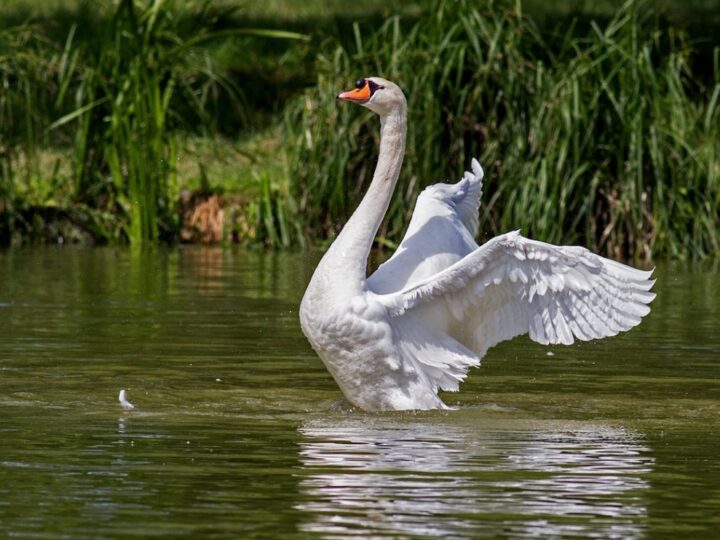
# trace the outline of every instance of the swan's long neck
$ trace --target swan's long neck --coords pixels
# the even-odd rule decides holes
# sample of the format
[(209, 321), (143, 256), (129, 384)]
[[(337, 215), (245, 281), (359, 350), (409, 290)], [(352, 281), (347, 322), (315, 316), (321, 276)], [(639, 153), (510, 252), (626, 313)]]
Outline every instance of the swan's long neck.
[(372, 181), (364, 198), (339, 235), (324, 258), (332, 268), (335, 277), (340, 278), (352, 288), (365, 286), (367, 258), (376, 234), (387, 210), (398, 179), (404, 156), (407, 126), (405, 106), (394, 109), (390, 114), (381, 118), (381, 136), (378, 160)]

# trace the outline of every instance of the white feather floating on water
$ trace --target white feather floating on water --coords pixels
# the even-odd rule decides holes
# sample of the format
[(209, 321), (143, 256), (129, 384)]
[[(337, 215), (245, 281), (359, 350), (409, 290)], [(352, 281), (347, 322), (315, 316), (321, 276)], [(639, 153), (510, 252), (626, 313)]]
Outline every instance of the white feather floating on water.
[(128, 410), (134, 409), (136, 407), (132, 403), (127, 400), (126, 395), (126, 391), (125, 389), (121, 389), (119, 393), (118, 399), (120, 404), (123, 409)]

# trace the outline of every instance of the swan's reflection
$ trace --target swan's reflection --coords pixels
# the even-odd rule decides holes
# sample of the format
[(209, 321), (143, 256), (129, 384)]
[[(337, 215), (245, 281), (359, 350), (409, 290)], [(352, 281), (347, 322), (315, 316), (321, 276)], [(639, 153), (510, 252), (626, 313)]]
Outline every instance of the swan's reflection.
[(539, 537), (578, 536), (604, 538), (634, 538), (643, 535), (646, 511), (643, 500), (648, 484), (644, 478), (654, 462), (636, 434), (623, 429), (582, 423), (537, 423), (447, 425), (448, 417), (412, 420), (396, 417), (344, 417), (309, 421), (300, 430), (304, 438), (300, 451), (304, 472), (300, 487), (305, 500), (297, 508), (312, 515), (302, 529), (328, 537), (421, 535), (429, 536), (501, 534), (513, 537)]

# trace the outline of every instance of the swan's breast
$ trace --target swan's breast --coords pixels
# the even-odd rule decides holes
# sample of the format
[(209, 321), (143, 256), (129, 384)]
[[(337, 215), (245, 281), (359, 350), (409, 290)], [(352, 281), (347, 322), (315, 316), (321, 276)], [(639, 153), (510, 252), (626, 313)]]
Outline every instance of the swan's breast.
[[(377, 356), (377, 350), (386, 354), (392, 351), (393, 347), (392, 329), (385, 308), (379, 303), (362, 296), (355, 296), (340, 304), (331, 305), (314, 302), (310, 299), (301, 304), (300, 317), (303, 330), (313, 346), (321, 355), (326, 363), (336, 364), (349, 357)], [(391, 358), (388, 364), (393, 364)], [(322, 353), (327, 354), (327, 358)]]
[(384, 402), (392, 397), (399, 387), (398, 380), (408, 376), (404, 371), (403, 364), (395, 346), (392, 326), (384, 306), (365, 294), (349, 298), (341, 304), (323, 306), (310, 296), (301, 303), (301, 323), (304, 333), (319, 356), (348, 399), (366, 410), (378, 410), (385, 406)]

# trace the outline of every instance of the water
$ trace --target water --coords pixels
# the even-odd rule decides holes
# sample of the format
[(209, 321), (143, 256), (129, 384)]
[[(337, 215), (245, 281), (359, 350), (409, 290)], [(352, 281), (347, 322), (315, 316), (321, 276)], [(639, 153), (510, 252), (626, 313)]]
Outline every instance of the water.
[[(112, 249), (83, 250), (42, 248), (0, 253), (0, 536), (23, 538), (175, 537), (256, 538), (438, 537), (455, 538), (657, 538), (720, 536), (720, 274), (716, 265), (660, 265), (653, 312), (640, 327), (620, 337), (568, 347), (542, 347), (521, 338), (492, 349), (456, 394), (444, 395), (457, 411), (367, 414), (350, 409), (300, 332), (296, 309), (316, 257), (197, 248), (139, 253)], [(125, 412), (116, 401), (122, 387), (137, 409)]]

